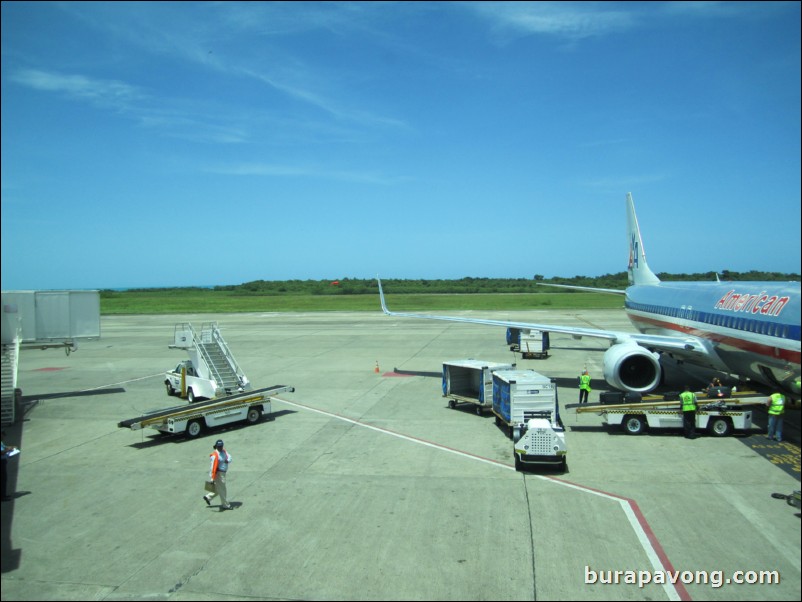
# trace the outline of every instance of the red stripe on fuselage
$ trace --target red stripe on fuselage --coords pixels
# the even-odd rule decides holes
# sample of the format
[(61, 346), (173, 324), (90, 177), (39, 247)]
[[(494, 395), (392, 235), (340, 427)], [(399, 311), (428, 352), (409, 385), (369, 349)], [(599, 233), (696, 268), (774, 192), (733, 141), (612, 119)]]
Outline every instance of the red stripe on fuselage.
[(646, 317), (628, 311), (628, 315), (633, 322), (641, 322), (656, 326), (660, 328), (674, 331), (709, 340), (717, 344), (728, 346), (759, 355), (775, 361), (779, 359), (799, 365), (801, 358), (800, 352), (749, 341), (744, 339), (715, 333), (662, 320)]

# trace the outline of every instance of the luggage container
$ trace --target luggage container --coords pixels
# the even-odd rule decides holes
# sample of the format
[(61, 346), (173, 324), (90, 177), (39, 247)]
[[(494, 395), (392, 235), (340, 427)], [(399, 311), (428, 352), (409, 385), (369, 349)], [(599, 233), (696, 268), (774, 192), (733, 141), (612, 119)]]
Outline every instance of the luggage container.
[(524, 359), (544, 359), (548, 357), (550, 345), (548, 332), (544, 331), (525, 329), (511, 327), (507, 329), (506, 339), (511, 351), (520, 352)]
[(449, 399), (450, 408), (456, 408), (458, 403), (470, 403), (476, 405), (476, 413), (481, 415), (485, 409), (493, 408), (493, 372), (500, 370), (509, 370), (514, 368), (515, 364), (504, 363), (473, 359), (463, 359), (446, 362), (444, 361), (442, 383), (443, 396)]
[(503, 370), (493, 373), (493, 410), (498, 426), (504, 424), (513, 441), (513, 447), (516, 470), (528, 465), (546, 464), (566, 466), (566, 453), (565, 430), (560, 419), (557, 387), (553, 380), (532, 370)]

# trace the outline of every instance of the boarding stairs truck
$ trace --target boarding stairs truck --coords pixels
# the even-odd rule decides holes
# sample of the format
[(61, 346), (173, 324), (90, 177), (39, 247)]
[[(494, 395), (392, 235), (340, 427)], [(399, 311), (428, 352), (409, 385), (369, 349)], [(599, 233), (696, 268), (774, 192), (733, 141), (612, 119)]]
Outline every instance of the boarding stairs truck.
[(550, 349), (549, 332), (537, 330), (525, 329), (511, 327), (507, 329), (506, 339), (511, 351), (521, 353), (524, 359), (544, 359), (548, 358)]
[(222, 336), (216, 322), (204, 323), (199, 336), (190, 323), (178, 323), (174, 329), (174, 343), (167, 347), (186, 350), (190, 359), (179, 362), (175, 369), (166, 372), (164, 382), (168, 396), (178, 395), (192, 403), (198, 400), (220, 397), (252, 389), (249, 381), (238, 365)]
[(508, 370), (514, 368), (515, 364), (504, 363), (473, 359), (462, 359), (443, 363), (442, 382), (443, 397), (448, 398), (450, 408), (455, 409), (459, 403), (473, 403), (477, 414), (482, 415), (485, 409), (492, 409), (493, 373), (498, 370)]
[[(620, 426), (626, 434), (639, 435), (649, 429), (674, 429), (679, 430), (683, 428), (682, 402), (675, 399), (676, 395), (666, 395), (662, 400), (657, 396), (644, 396), (641, 402), (614, 404), (569, 404), (565, 408), (575, 408), (577, 413), (596, 413), (603, 417), (604, 422), (611, 426)], [(765, 397), (748, 396), (724, 398), (714, 397), (705, 400), (701, 394), (697, 394), (696, 430), (705, 430), (712, 436), (721, 437), (730, 435), (735, 431), (747, 431), (751, 429), (753, 412), (751, 406), (765, 404)]]
[(204, 429), (240, 421), (245, 421), (250, 424), (257, 423), (263, 415), (270, 415), (272, 397), (285, 392), (294, 392), (294, 386), (277, 385), (271, 387), (239, 393), (230, 396), (208, 400), (186, 405), (177, 406), (144, 414), (138, 417), (119, 422), (117, 427), (138, 430), (149, 427), (165, 433), (175, 434), (184, 433), (191, 438), (195, 438), (202, 433)]
[(493, 411), (498, 426), (505, 426), (513, 441), (513, 450), (516, 470), (520, 470), (528, 465), (558, 465), (565, 469), (567, 465), (567, 450), (564, 427), (559, 414), (559, 404), (557, 387), (553, 379), (531, 370), (501, 370), (493, 373)]

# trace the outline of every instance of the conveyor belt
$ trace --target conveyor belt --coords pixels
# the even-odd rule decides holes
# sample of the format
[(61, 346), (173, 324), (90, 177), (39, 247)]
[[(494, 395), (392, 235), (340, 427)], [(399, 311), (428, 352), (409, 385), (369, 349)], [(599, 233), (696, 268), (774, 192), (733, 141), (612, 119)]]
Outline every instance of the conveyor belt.
[(253, 397), (261, 395), (265, 398), (269, 397), (271, 393), (279, 392), (288, 388), (286, 385), (276, 385), (274, 386), (245, 392), (221, 398), (215, 398), (208, 400), (173, 407), (144, 414), (138, 417), (122, 421), (118, 423), (118, 428), (129, 428), (135, 424), (160, 418), (166, 418), (173, 414), (192, 413), (199, 413), (207, 409), (212, 409), (216, 407), (234, 403)]

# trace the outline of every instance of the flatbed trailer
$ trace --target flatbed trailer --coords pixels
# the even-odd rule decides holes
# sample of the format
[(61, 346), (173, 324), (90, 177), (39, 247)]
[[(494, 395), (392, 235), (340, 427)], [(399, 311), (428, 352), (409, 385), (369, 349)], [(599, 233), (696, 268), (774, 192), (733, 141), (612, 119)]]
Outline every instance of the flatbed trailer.
[(259, 421), (263, 414), (271, 414), (271, 397), (286, 392), (294, 392), (294, 387), (283, 385), (274, 386), (215, 399), (172, 407), (144, 414), (138, 417), (120, 421), (117, 427), (138, 430), (148, 427), (167, 433), (185, 433), (190, 437), (197, 437), (204, 429), (239, 421), (246, 421), (251, 424)]
[[(621, 426), (626, 433), (634, 435), (641, 434), (647, 429), (675, 428), (680, 429), (683, 425), (683, 414), (681, 410), (681, 401), (653, 400), (655, 397), (644, 397), (643, 402), (619, 404), (568, 404), (566, 409), (575, 409), (577, 413), (596, 413), (603, 417), (606, 423), (611, 426)], [(752, 406), (765, 404), (765, 397), (741, 397), (721, 399), (697, 399), (696, 428), (700, 430), (707, 430), (711, 435), (721, 437), (732, 434), (735, 430), (748, 431), (752, 426)]]

